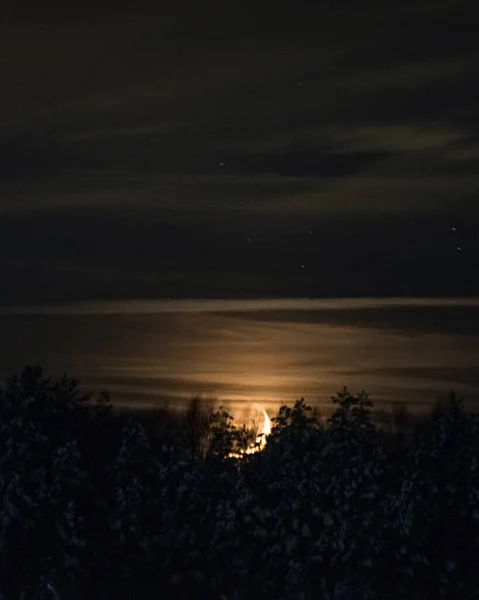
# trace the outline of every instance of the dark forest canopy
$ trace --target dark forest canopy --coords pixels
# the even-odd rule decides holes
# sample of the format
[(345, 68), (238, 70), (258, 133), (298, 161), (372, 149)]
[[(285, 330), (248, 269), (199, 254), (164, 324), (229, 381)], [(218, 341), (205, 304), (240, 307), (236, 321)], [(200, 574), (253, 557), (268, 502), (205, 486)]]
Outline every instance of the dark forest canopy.
[(161, 410), (142, 418), (115, 411), (106, 394), (95, 398), (80, 393), (77, 382), (65, 376), (59, 380), (45, 378), (39, 368), (26, 368), (21, 375), (7, 379), (0, 392), (0, 597), (5, 600), (90, 599), (257, 599), (474, 598), (479, 591), (479, 576), (476, 568), (479, 545), (479, 417), (465, 410), (462, 401), (452, 395), (448, 406), (437, 407), (430, 417), (406, 427), (407, 413), (396, 412), (393, 428), (380, 427), (372, 418), (372, 404), (366, 393), (352, 394), (345, 388), (332, 399), (334, 412), (326, 421), (302, 399), (279, 410), (262, 452), (241, 455), (256, 434), (236, 425), (226, 411), (196, 398), (182, 415)]

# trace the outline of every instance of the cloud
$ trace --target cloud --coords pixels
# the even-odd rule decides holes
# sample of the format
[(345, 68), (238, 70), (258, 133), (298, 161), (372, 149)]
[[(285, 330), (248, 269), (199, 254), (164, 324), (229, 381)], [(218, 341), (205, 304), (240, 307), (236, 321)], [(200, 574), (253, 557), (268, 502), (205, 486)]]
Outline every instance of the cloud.
[(470, 51), (466, 53), (455, 52), (452, 56), (442, 56), (423, 59), (415, 59), (405, 64), (393, 65), (388, 65), (382, 68), (360, 71), (344, 80), (342, 84), (358, 91), (360, 89), (381, 90), (391, 93), (413, 93), (419, 90), (438, 91), (445, 86), (458, 85), (464, 80), (469, 81), (474, 79), (471, 69), (476, 65), (479, 59), (477, 52)]
[[(36, 11), (30, 20), (24, 12), (0, 23), (3, 91), (0, 108), (9, 117), (0, 130), (0, 229), (2, 234), (0, 275), (12, 284), (1, 295), (13, 302), (60, 299), (178, 296), (253, 296), (377, 294), (382, 285), (384, 294), (473, 294), (477, 287), (473, 257), (477, 244), (466, 231), (459, 245), (447, 236), (452, 220), (462, 222), (465, 232), (479, 211), (477, 77), (477, 37), (464, 2), (332, 3), (303, 8), (290, 2), (230, 3), (208, 0), (211, 10), (188, 1), (152, 3), (131, 15), (119, 7), (110, 12), (82, 5), (81, 10)], [(440, 258), (429, 268), (433, 246)], [(459, 259), (457, 246), (468, 248)]]
[(477, 396), (477, 327), (478, 299), (372, 299), (315, 301), (289, 299), (241, 302), (220, 301), (131, 303), (91, 303), (64, 307), (64, 311), (49, 312), (42, 309), (11, 318), (15, 311), (2, 311), (2, 349), (0, 359), (2, 371), (8, 373), (41, 360), (47, 372), (54, 374), (61, 369), (79, 378), (83, 385), (96, 389), (106, 387), (112, 391), (112, 401), (154, 403), (169, 399), (173, 408), (195, 393), (209, 394), (235, 402), (266, 401), (274, 411), (281, 402), (290, 403), (303, 394), (309, 401), (330, 405), (328, 397), (346, 384), (354, 391), (365, 389), (371, 393), (376, 404), (390, 400), (418, 403), (433, 402), (438, 393), (447, 392), (452, 387), (469, 398)]
[(378, 299), (374, 298), (344, 299), (283, 299), (228, 300), (188, 299), (143, 301), (139, 300), (131, 300), (96, 302), (73, 302), (68, 304), (39, 306), (14, 306), (0, 307), (0, 314), (5, 315), (37, 314), (42, 315), (83, 315), (132, 314), (193, 313), (247, 312), (266, 311), (357, 310), (430, 307), (435, 308), (446, 307), (451, 308), (470, 307), (479, 308), (479, 299), (475, 298), (396, 298)]
[(393, 123), (389, 124), (381, 124), (364, 127), (353, 128), (339, 133), (336, 142), (351, 151), (374, 152), (405, 152), (409, 151), (416, 152), (447, 149), (466, 142), (473, 137), (471, 133), (447, 124)]

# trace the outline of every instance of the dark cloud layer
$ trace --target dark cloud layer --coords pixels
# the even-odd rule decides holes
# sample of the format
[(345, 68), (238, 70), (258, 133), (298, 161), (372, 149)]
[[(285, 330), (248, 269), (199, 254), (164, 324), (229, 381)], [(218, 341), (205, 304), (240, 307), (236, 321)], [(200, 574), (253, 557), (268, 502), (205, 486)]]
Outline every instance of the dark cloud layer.
[[(451, 231), (450, 218), (398, 216), (387, 219), (383, 217), (310, 216), (306, 219), (294, 215), (261, 215), (245, 213), (231, 217), (222, 212), (188, 211), (177, 211), (149, 208), (141, 209), (127, 205), (119, 210), (62, 211), (21, 213), (0, 219), (0, 275), (9, 284), (2, 289), (3, 302), (18, 303), (104, 298), (312, 296), (477, 296), (478, 241), (474, 222), (459, 218), (455, 220), (458, 232)], [(459, 234), (463, 250), (457, 250)]]
[(377, 1), (320, 3), (308, 8), (297, 2), (157, 2), (111, 7), (89, 1), (74, 9), (66, 3), (10, 3), (0, 26), (0, 267), (2, 303), (35, 302), (75, 299), (180, 296), (476, 295), (479, 248), (474, 222), (479, 217), (479, 47), (474, 2), (453, 0), (386, 3)]

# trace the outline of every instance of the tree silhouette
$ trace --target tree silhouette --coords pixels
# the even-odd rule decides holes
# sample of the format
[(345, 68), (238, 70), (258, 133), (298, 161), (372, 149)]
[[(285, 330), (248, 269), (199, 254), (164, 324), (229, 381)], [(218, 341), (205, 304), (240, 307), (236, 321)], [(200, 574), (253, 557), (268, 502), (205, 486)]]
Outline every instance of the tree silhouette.
[(31, 367), (6, 381), (0, 392), (0, 599), (4, 600), (123, 599), (176, 599), (322, 599), (476, 598), (479, 588), (476, 560), (479, 553), (479, 417), (466, 411), (463, 400), (453, 396), (420, 422), (409, 421), (410, 432), (398, 442), (397, 431), (380, 428), (373, 418), (372, 403), (366, 393), (353, 394), (345, 388), (332, 398), (334, 413), (326, 420), (301, 398), (292, 406), (282, 406), (272, 420), (273, 428), (260, 452), (244, 453), (252, 434), (246, 427), (236, 425), (227, 410), (196, 398), (183, 414), (160, 411), (143, 415), (115, 410), (105, 393), (96, 398), (80, 393), (76, 380), (45, 378), (40, 369)]

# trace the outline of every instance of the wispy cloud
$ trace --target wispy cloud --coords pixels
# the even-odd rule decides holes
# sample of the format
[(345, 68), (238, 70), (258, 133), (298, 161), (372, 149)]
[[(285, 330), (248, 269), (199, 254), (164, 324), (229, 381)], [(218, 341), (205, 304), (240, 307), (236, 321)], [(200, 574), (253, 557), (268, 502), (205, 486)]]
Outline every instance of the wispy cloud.
[(319, 301), (298, 300), (231, 302), (219, 301), (128, 303), (92, 303), (45, 310), (34, 307), (33, 312), (2, 311), (0, 315), (3, 335), (0, 346), (0, 372), (7, 375), (29, 364), (42, 364), (48, 373), (69, 372), (90, 389), (109, 388), (113, 399), (132, 404), (159, 403), (165, 400), (178, 407), (193, 394), (202, 393), (238, 404), (254, 401), (265, 403), (273, 412), (281, 402), (292, 403), (299, 395), (330, 408), (328, 397), (345, 384), (354, 391), (366, 388), (375, 402), (396, 401), (411, 402), (413, 406), (434, 401), (436, 396), (453, 388), (470, 398), (477, 397), (479, 299), (372, 299)]
[(453, 308), (466, 307), (479, 307), (479, 298), (384, 298), (334, 299), (304, 299), (284, 298), (283, 299), (225, 300), (215, 299), (155, 300), (151, 301), (135, 300), (78, 302), (56, 305), (18, 306), (8, 306), (0, 307), (0, 315), (82, 315), (137, 314), (191, 313), (223, 313), (267, 311), (360, 310), (398, 308), (443, 307)]

